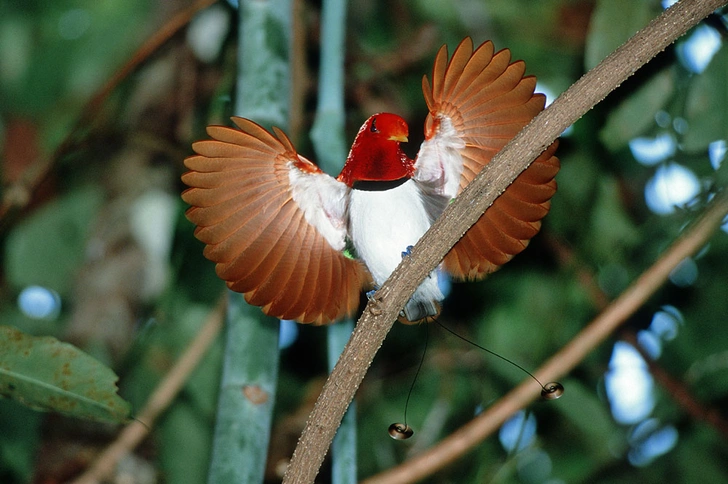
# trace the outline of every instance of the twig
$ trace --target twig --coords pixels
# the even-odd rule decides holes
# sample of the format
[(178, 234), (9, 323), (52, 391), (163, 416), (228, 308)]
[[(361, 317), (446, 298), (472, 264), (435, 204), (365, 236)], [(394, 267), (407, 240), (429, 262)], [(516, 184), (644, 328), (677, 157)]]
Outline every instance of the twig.
[[(724, 190), (711, 204), (700, 219), (681, 237), (647, 270), (564, 348), (549, 359), (534, 375), (541, 381), (549, 381), (565, 375), (579, 364), (587, 354), (609, 337), (620, 325), (645, 303), (668, 278), (673, 269), (686, 258), (698, 252), (706, 243), (711, 235), (721, 224), (728, 211), (728, 193)], [(399, 484), (415, 482), (451, 463), (500, 427), (508, 417), (537, 398), (532, 379), (528, 378), (494, 405), (432, 448), (401, 465), (365, 480), (361, 484)]]
[[(724, 436), (728, 438), (728, 422), (717, 409), (702, 403), (694, 396), (685, 382), (672, 376), (652, 359), (637, 342), (637, 337), (634, 331), (630, 330), (622, 333), (622, 338), (633, 346), (642, 356), (648, 366), (650, 372), (658, 383), (666, 390), (666, 394), (671, 398), (690, 415), (697, 420), (703, 421), (712, 426)], [(592, 275), (585, 268), (577, 269), (577, 277), (590, 295), (596, 307), (603, 310), (607, 305), (607, 297), (594, 280)], [(564, 264), (569, 264), (575, 258), (563, 244), (551, 236), (549, 241), (550, 245)]]
[(197, 12), (213, 4), (217, 0), (196, 0), (195, 2), (175, 15), (140, 46), (131, 57), (89, 100), (84, 107), (78, 119), (68, 134), (56, 149), (48, 157), (37, 159), (28, 167), (13, 185), (7, 188), (0, 204), (0, 220), (4, 219), (7, 214), (14, 208), (24, 208), (32, 199), (32, 194), (50, 172), (55, 163), (76, 146), (76, 137), (97, 114), (102, 105), (119, 84), (132, 73), (183, 27), (187, 24)]
[[(403, 261), (368, 304), (347, 346), (325, 385), (302, 433), (283, 482), (288, 484), (313, 482), (348, 405), (364, 377), (376, 353), (405, 303), (428, 274), (468, 229), (519, 174), (563, 131), (649, 60), (722, 4), (723, 0), (682, 0), (667, 10), (574, 84), (547, 109), (538, 116), (505, 147), (446, 210)], [(557, 375), (556, 364), (550, 362), (544, 374)], [(529, 398), (533, 388), (519, 390)], [(502, 404), (492, 408), (504, 412)], [(470, 427), (462, 431), (466, 434), (472, 432)]]
[(636, 335), (634, 331), (627, 331), (622, 335), (623, 339), (629, 343), (640, 353), (647, 365), (650, 373), (661, 386), (666, 390), (666, 394), (676, 402), (687, 413), (695, 419), (706, 423), (722, 434), (723, 438), (728, 438), (728, 422), (717, 408), (709, 406), (701, 402), (694, 397), (687, 386), (684, 382), (673, 377), (664, 369), (657, 364), (644, 350), (638, 343)]
[(85, 473), (78, 477), (72, 484), (94, 484), (104, 481), (112, 474), (119, 460), (125, 455), (130, 452), (148, 435), (155, 420), (170, 404), (185, 384), (188, 378), (219, 333), (223, 323), (225, 312), (225, 297), (221, 297), (214, 309), (209, 315), (197, 335), (157, 387), (135, 420), (125, 427), (114, 442), (103, 451)]

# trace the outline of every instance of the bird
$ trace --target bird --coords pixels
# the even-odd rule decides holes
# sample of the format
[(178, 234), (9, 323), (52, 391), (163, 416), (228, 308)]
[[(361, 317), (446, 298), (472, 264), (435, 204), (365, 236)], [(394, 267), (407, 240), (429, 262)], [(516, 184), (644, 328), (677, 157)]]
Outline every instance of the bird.
[[(182, 199), (190, 206), (185, 215), (196, 227), (193, 234), (205, 245), (203, 255), (214, 263), (216, 272), (232, 291), (242, 293), (246, 301), (271, 316), (317, 325), (328, 324), (353, 315), (358, 310), (362, 292), (381, 286), (413, 246), (452, 201), (509, 141), (545, 107), (545, 95), (535, 92), (536, 78), (526, 74), (524, 61), (512, 61), (508, 48), (496, 52), (492, 40), (475, 47), (468, 36), (449, 55), (445, 44), (436, 54), (430, 79), (423, 75), (422, 88), (428, 112), (424, 125), (424, 138), (414, 159), (409, 158), (400, 145), (409, 139), (409, 126), (401, 116), (387, 112), (372, 114), (359, 129), (340, 174), (335, 179), (297, 151), (288, 136), (276, 126), (269, 131), (248, 118), (232, 117), (235, 127), (207, 126), (208, 139), (193, 143), (194, 155), (185, 159)], [(523, 250), (539, 230), (556, 189), (556, 175), (560, 167), (555, 140), (505, 191), (443, 258), (441, 270), (460, 280), (478, 280), (493, 272)], [(439, 315), (443, 295), (439, 288), (437, 271), (433, 271), (419, 286), (397, 319), (405, 323), (417, 323)]]

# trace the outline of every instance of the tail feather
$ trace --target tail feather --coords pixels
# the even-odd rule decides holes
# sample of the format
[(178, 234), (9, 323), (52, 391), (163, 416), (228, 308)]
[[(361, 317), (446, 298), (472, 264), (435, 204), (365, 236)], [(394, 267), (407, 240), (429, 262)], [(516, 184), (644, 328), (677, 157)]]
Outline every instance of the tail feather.
[(437, 301), (431, 300), (425, 300), (413, 297), (405, 306), (403, 312), (398, 319), (401, 322), (405, 324), (417, 324), (424, 321), (427, 318), (435, 318), (440, 315), (441, 308)]

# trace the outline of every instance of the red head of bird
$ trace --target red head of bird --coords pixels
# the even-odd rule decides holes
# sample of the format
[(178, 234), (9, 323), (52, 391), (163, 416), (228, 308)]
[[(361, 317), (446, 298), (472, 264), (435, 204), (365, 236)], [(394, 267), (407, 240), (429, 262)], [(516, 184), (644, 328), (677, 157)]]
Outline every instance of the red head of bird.
[(358, 181), (392, 181), (411, 177), (414, 173), (414, 162), (401, 150), (400, 143), (408, 141), (408, 126), (404, 119), (397, 115), (388, 113), (380, 113), (371, 116), (361, 127), (356, 137), (344, 166), (338, 179), (351, 187)]

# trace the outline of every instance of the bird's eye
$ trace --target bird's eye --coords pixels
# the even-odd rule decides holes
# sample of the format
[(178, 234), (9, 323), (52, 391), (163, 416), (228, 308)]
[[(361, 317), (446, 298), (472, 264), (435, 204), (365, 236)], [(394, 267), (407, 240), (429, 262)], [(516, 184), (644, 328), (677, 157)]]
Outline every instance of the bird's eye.
[(370, 128), (370, 132), (374, 133), (378, 133), (379, 131), (376, 127), (376, 118), (373, 118), (372, 121)]

